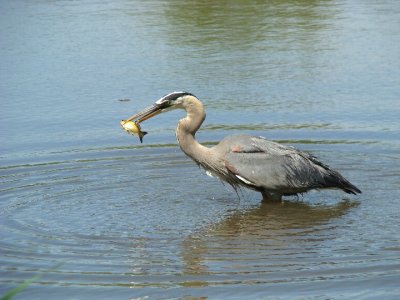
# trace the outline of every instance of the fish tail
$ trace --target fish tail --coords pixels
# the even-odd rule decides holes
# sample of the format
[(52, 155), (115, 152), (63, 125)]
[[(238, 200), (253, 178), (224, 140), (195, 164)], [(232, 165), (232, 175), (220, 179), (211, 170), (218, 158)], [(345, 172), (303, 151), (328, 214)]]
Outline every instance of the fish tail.
[(143, 143), (143, 139), (144, 135), (148, 134), (146, 133), (148, 132), (141, 131), (139, 134), (139, 138), (141, 143)]

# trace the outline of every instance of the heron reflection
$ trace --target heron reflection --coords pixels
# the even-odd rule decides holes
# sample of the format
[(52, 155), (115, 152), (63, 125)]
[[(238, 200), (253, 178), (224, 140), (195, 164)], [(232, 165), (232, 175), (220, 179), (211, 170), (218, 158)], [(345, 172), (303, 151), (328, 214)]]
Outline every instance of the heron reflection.
[[(302, 202), (284, 201), (280, 203), (275, 202), (271, 203), (262, 202), (256, 207), (236, 211), (219, 222), (211, 225), (187, 237), (182, 244), (182, 257), (185, 264), (184, 273), (188, 275), (201, 275), (216, 272), (215, 268), (223, 268), (239, 262), (245, 264), (249, 258), (259, 264), (262, 262), (267, 265), (268, 259), (282, 260), (285, 255), (291, 256), (295, 253), (299, 255), (307, 249), (317, 249), (324, 241), (336, 236), (334, 219), (342, 217), (352, 208), (357, 207), (359, 203), (347, 200), (331, 205), (312, 205)], [(253, 268), (248, 261), (248, 268)]]

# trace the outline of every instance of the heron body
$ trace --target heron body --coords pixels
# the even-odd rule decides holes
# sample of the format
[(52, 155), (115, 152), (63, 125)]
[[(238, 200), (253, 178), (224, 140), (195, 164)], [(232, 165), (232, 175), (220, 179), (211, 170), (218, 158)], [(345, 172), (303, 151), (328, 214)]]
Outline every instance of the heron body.
[(236, 189), (241, 186), (261, 192), (264, 200), (280, 200), (282, 196), (293, 195), (306, 192), (312, 189), (335, 188), (341, 189), (347, 193), (356, 194), (362, 192), (339, 174), (310, 154), (260, 137), (248, 135), (233, 135), (225, 138), (215, 146), (208, 148), (196, 141), (195, 134), (205, 119), (205, 112), (204, 107), (200, 100), (191, 93), (183, 92), (173, 92), (161, 98), (151, 107), (133, 116), (129, 120), (137, 119), (138, 124), (155, 115), (176, 108), (186, 109), (187, 116), (179, 121), (176, 131), (176, 137), (182, 151), (204, 169), (228, 183)]

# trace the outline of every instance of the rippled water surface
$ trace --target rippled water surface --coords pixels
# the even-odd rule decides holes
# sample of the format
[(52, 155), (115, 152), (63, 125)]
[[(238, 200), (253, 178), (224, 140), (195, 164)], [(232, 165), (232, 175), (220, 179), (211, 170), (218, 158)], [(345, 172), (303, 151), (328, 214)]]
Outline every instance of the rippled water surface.
[[(2, 1), (0, 5), (0, 241), (0, 296), (28, 278), (34, 281), (14, 299), (157, 299), (161, 298), (242, 299), (398, 299), (400, 295), (400, 91), (400, 4), (394, 0), (380, 1), (149, 1), (90, 2), (72, 1)], [(181, 152), (175, 141), (174, 127), (184, 112), (173, 112), (156, 117), (142, 125), (149, 133), (142, 143), (121, 131), (118, 121), (148, 106), (163, 95), (174, 90), (187, 90), (197, 95), (206, 105), (207, 118), (197, 137), (203, 144), (212, 145), (228, 134), (253, 133), (311, 152), (339, 171), (364, 192), (359, 196), (349, 196), (338, 191), (311, 192), (298, 198), (292, 197), (279, 204), (261, 203), (259, 194), (243, 190), (237, 195), (232, 189), (209, 177)]]

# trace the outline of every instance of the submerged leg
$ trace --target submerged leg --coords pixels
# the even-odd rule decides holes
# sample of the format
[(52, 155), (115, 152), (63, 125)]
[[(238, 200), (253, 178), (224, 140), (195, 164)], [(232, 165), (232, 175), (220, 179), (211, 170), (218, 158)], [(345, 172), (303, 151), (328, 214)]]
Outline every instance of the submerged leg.
[(281, 194), (271, 193), (263, 191), (264, 192), (261, 192), (263, 198), (262, 201), (265, 202), (278, 202), (282, 201), (282, 196)]

